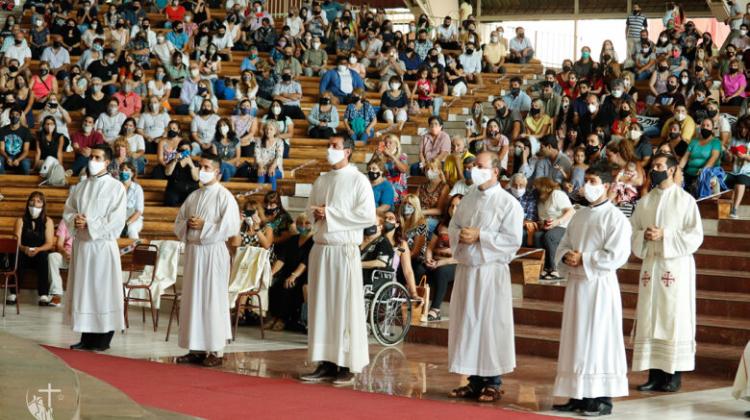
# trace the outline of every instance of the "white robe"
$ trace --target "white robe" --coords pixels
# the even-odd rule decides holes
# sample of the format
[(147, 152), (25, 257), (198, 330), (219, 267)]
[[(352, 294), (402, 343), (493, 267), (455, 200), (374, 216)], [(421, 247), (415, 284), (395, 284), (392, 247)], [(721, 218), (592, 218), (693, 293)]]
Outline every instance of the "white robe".
[[(227, 239), (239, 234), (240, 220), (238, 205), (233, 195), (218, 182), (191, 193), (181, 207), (175, 222), (175, 233), (179, 239), (185, 243), (185, 250), (178, 344), (182, 348), (196, 351), (217, 352), (222, 351), (227, 342), (232, 337), (229, 307), (229, 293), (230, 257), (226, 244)], [(188, 229), (187, 222), (193, 215), (204, 219), (204, 225), (201, 231)]]
[[(622, 326), (622, 306), (619, 286), (616, 270), (627, 262), (630, 254), (631, 224), (620, 210), (608, 202), (593, 208), (589, 207), (578, 210), (571, 220), (557, 250), (555, 258), (561, 271), (567, 276), (557, 371), (553, 395), (578, 399), (588, 398), (628, 396), (627, 365)], [(581, 266), (573, 267), (560, 263), (568, 251), (581, 251)]]
[[(449, 337), (449, 371), (455, 373), (487, 377), (501, 375), (512, 371), (516, 367), (511, 280), (508, 265), (520, 247), (522, 238), (523, 209), (516, 199), (497, 184), (484, 191), (475, 188), (461, 200), (450, 223), (449, 230), (450, 246), (457, 264), (450, 303)], [(459, 243), (459, 231), (465, 227), (480, 228), (479, 242), (468, 245)]]
[[(670, 373), (693, 370), (696, 346), (695, 339), (696, 320), (695, 297), (695, 263), (693, 255), (703, 242), (702, 222), (695, 199), (677, 185), (664, 190), (655, 188), (639, 202), (631, 218), (632, 230), (632, 250), (634, 255), (643, 260), (640, 276), (632, 370), (637, 371), (657, 369)], [(655, 225), (665, 230), (661, 241), (645, 241), (644, 236), (646, 228)]]
[(315, 222), (314, 244), (310, 252), (308, 271), (309, 284), (308, 297), (308, 355), (311, 361), (327, 361), (349, 369), (354, 373), (360, 372), (369, 363), (368, 344), (362, 273), (359, 246), (363, 238), (363, 229), (376, 223), (375, 201), (371, 185), (365, 176), (358, 171), (355, 166), (351, 165), (341, 169), (332, 171), (320, 176), (315, 182), (309, 197), (307, 208), (310, 220), (314, 220), (312, 206), (325, 206), (325, 220)]
[[(65, 295), (64, 323), (72, 325), (74, 331), (85, 333), (102, 333), (124, 329), (124, 302), (120, 253), (117, 243), (126, 221), (126, 192), (123, 184), (107, 174), (97, 177), (88, 177), (71, 190), (65, 204), (63, 218), (73, 238), (73, 245), (69, 271), (68, 291)], [(85, 214), (87, 221), (87, 229), (76, 230), (74, 222), (76, 214)]]
[(734, 398), (750, 401), (750, 342), (748, 342), (738, 368), (733, 386), (732, 394)]

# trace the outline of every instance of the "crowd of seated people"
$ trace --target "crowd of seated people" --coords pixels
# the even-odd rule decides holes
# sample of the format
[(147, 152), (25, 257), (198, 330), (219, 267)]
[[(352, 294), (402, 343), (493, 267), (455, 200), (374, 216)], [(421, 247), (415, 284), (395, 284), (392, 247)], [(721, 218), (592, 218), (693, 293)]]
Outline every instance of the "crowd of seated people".
[[(136, 237), (142, 215), (138, 199), (138, 176), (166, 179), (165, 205), (178, 206), (199, 184), (193, 157), (205, 151), (222, 157), (222, 181), (239, 177), (276, 186), (296, 132), (293, 125), (306, 123), (307, 137), (326, 138), (336, 131), (377, 148), (365, 168), (374, 190), (379, 222), (366, 232), (363, 256), (371, 267), (391, 267), (413, 295), (416, 283), (425, 274), (437, 293), (445, 294), (453, 262), (445, 232), (456, 203), (475, 188), (470, 177), (477, 152), (497, 153), (505, 187), (524, 207), (524, 245), (545, 248), (544, 279), (560, 279), (553, 255), (577, 204), (586, 204), (580, 192), (587, 167), (604, 166), (616, 180), (609, 197), (627, 216), (650, 186), (649, 159), (656, 152), (672, 153), (680, 162), (679, 181), (697, 196), (703, 184), (722, 181), (733, 190), (731, 217), (736, 217), (746, 187), (750, 184), (750, 109), (746, 97), (750, 42), (747, 31), (735, 30), (721, 49), (681, 12), (665, 16), (665, 31), (650, 34), (644, 19), (628, 19), (628, 51), (616, 51), (611, 41), (605, 41), (599, 54), (589, 46), (530, 84), (517, 76), (510, 77), (507, 92), (496, 92), (490, 105), (480, 96), (470, 109), (464, 133), (451, 137), (440, 116), (445, 97), (470, 94), (471, 86), (486, 86), (482, 74), (502, 74), (508, 63), (528, 63), (536, 54), (522, 26), (506, 39), (503, 26), (491, 28), (489, 39), (481, 40), (474, 15), (456, 23), (448, 16), (438, 23), (421, 14), (403, 30), (396, 29), (383, 10), (333, 1), (292, 8), (279, 26), (260, 2), (227, 2), (226, 13), (211, 15), (205, 2), (170, 1), (157, 11), (164, 18), (151, 22), (139, 1), (109, 6), (100, 14), (96, 2), (53, 3), (31, 6), (31, 30), (21, 29), (19, 16), (5, 23), (0, 91), (4, 93), (0, 118), (0, 171), (34, 173), (40, 158), (74, 152), (74, 161), (61, 162), (76, 175), (83, 173), (92, 146), (111, 144), (117, 158), (111, 169), (128, 188), (128, 236)], [(283, 207), (280, 194), (273, 192), (243, 210), (243, 244), (270, 248), (274, 270), (269, 328), (295, 327), (304, 316), (304, 247), (310, 243), (309, 220), (293, 218)], [(397, 134), (417, 115), (428, 130), (419, 139), (418, 154), (410, 165)], [(318, 89), (303, 91), (303, 76), (318, 76)], [(221, 115), (219, 101), (232, 101), (232, 118)], [(430, 309), (430, 320), (440, 320), (440, 296)], [(302, 106), (303, 97), (313, 92), (316, 99), (311, 111)], [(241, 63), (237, 77), (222, 71), (234, 62)], [(409, 191), (410, 177), (420, 179), (421, 185)], [(379, 121), (389, 126), (380, 133), (374, 129)], [(379, 104), (367, 99), (379, 95)]]

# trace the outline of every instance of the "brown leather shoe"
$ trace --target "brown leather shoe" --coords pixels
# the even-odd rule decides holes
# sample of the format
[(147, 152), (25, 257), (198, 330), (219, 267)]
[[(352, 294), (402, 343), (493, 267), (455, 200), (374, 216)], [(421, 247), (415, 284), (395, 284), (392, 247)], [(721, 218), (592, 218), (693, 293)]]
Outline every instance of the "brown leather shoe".
[(223, 363), (223, 357), (218, 357), (214, 354), (210, 354), (202, 360), (202, 365), (206, 367), (214, 367), (221, 366)]

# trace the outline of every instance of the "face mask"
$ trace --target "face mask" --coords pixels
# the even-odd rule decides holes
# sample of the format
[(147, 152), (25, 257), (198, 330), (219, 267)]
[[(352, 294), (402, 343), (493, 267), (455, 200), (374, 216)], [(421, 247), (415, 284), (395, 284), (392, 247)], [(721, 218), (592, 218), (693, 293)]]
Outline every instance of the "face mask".
[(668, 70), (669, 67), (664, 65), (659, 65), (658, 68), (660, 72), (664, 72)]
[(541, 110), (537, 108), (533, 108), (530, 110), (530, 114), (533, 116), (535, 116), (539, 114)]
[(709, 109), (711, 110), (707, 110), (707, 116), (711, 118), (715, 117), (718, 113), (718, 111), (714, 109)]
[(474, 53), (474, 49), (470, 48), (466, 49), (466, 54), (468, 55), (472, 55)]
[(696, 101), (699, 102), (703, 102), (705, 100), (705, 96), (696, 96)]
[(700, 132), (702, 138), (707, 139), (713, 136), (713, 131), (709, 129), (703, 128), (701, 128)]
[(20, 117), (18, 116), (12, 116), (11, 115), (10, 120), (11, 125), (15, 125), (19, 124), (20, 120)]
[(388, 222), (384, 222), (383, 227), (383, 229), (382, 227), (384, 233), (388, 233), (392, 231), (396, 228), (396, 225), (394, 223)]
[(93, 92), (97, 93), (101, 91), (102, 86), (100, 85), (93, 85), (92, 88)]
[(681, 77), (681, 82), (683, 85), (687, 85), (689, 82), (689, 78), (685, 77), (683, 77), (682, 79)]
[(590, 146), (586, 146), (586, 155), (588, 156), (596, 154), (598, 151), (599, 153), (599, 146), (592, 146), (588, 145)]
[(482, 185), (492, 179), (493, 175), (492, 170), (484, 168), (474, 167), (471, 171), (471, 178), (476, 185)]
[(118, 112), (118, 108), (117, 106), (113, 106), (108, 108), (108, 111), (110, 115), (114, 115)]
[(678, 113), (675, 115), (675, 119), (680, 122), (684, 121), (686, 119), (686, 115), (683, 113)]
[(438, 178), (439, 178), (439, 174), (437, 171), (433, 170), (428, 170), (426, 174), (428, 180), (434, 180)]
[(127, 93), (133, 92), (132, 91), (132, 86), (130, 85), (125, 85), (123, 88), (124, 92)]
[(677, 90), (677, 86), (675, 85), (667, 85), (667, 88), (669, 92), (673, 92)]
[(654, 187), (659, 186), (661, 183), (669, 178), (667, 171), (659, 171), (651, 170), (649, 174), (651, 182), (651, 185)]
[(91, 176), (93, 176), (97, 175), (105, 169), (105, 163), (101, 161), (96, 161), (92, 159), (88, 161), (88, 171)]
[(591, 114), (595, 113), (597, 109), (597, 105), (593, 104), (589, 104), (587, 108)]
[(173, 138), (178, 136), (179, 134), (179, 132), (174, 130), (168, 130), (167, 135), (169, 138)]
[(614, 90), (612, 93), (613, 97), (618, 98), (619, 98), (623, 95), (623, 91), (621, 90)]
[(522, 188), (511, 188), (510, 190), (512, 195), (516, 197), (516, 198), (520, 198), (525, 194), (526, 190)]
[(40, 69), (40, 74), (41, 76), (45, 76), (49, 73), (48, 69), (44, 68), (42, 69)]
[(403, 207), (402, 211), (403, 215), (407, 217), (411, 216), (415, 212), (415, 208), (411, 205), (409, 204), (405, 204)]
[(660, 37), (659, 39), (661, 43), (666, 43), (668, 40), (668, 38), (666, 37)]
[(89, 125), (84, 125), (83, 128), (83, 132), (86, 134), (88, 134), (92, 131), (93, 127)]
[(390, 86), (391, 90), (398, 90), (400, 88), (401, 84), (399, 83), (390, 83)]
[(252, 108), (242, 108), (241, 111), (242, 114), (245, 115), (251, 115), (252, 111)]
[(584, 51), (581, 56), (584, 59), (588, 59), (590, 56), (590, 52)]
[(36, 219), (40, 216), (42, 209), (41, 207), (37, 207), (29, 206), (28, 209), (32, 219)]
[(329, 147), (327, 150), (327, 160), (330, 165), (335, 165), (337, 164), (345, 159), (345, 153), (343, 149), (336, 149)]
[(729, 71), (729, 73), (734, 74), (738, 72), (740, 70), (737, 68), (730, 68)]
[(650, 52), (650, 48), (646, 47), (641, 49), (643, 50), (642, 51), (644, 55), (648, 55)]
[(276, 208), (265, 208), (264, 210), (264, 214), (267, 216), (271, 216), (275, 215), (278, 211), (280, 209)]
[(200, 115), (205, 116), (206, 116), (210, 115), (212, 111), (209, 109), (201, 109), (200, 111)]
[(310, 228), (302, 227), (297, 227), (297, 229), (298, 233), (302, 236), (306, 236), (311, 230)]
[(631, 131), (630, 132), (630, 136), (631, 140), (637, 141), (641, 138), (642, 134), (642, 132), (637, 130), (633, 130)]
[(506, 109), (505, 107), (501, 107), (496, 110), (496, 114), (499, 116), (504, 116), (505, 114)]
[(276, 106), (272, 108), (272, 110), (273, 114), (277, 115), (281, 114), (281, 107)]
[(520, 88), (512, 88), (510, 89), (511, 95), (515, 96), (519, 95), (520, 91)]
[(380, 172), (376, 171), (368, 171), (368, 179), (369, 177), (370, 181), (374, 181), (380, 178), (381, 174)]
[(220, 129), (221, 134), (225, 136), (229, 133), (229, 127), (225, 125), (223, 126), (221, 126)]
[(191, 76), (194, 77), (198, 77), (200, 73), (199, 74), (199, 69), (192, 69), (191, 72)]
[(199, 87), (197, 90), (197, 95), (201, 96), (206, 93), (208, 92), (207, 88), (203, 87)]
[(464, 169), (463, 174), (464, 179), (467, 183), (471, 181), (471, 170), (469, 169)]
[(498, 41), (498, 37), (496, 36), (491, 36), (490, 39), (492, 43), (497, 43)]
[(119, 177), (122, 182), (126, 182), (130, 180), (131, 178), (131, 173), (129, 172), (121, 172)]
[(680, 137), (681, 133), (679, 132), (670, 132), (669, 134), (669, 138), (672, 139), (676, 139)]
[(567, 72), (571, 71), (572, 67), (568, 65), (564, 65), (562, 68), (563, 72)]
[(204, 185), (206, 185), (214, 181), (215, 177), (215, 172), (213, 171), (205, 171), (201, 170), (199, 173), (199, 182)]
[(621, 110), (620, 113), (620, 118), (623, 119), (624, 119), (630, 116), (630, 111), (626, 110)]
[(514, 150), (515, 156), (521, 156), (523, 153), (523, 148), (521, 147), (515, 147)]
[(584, 198), (590, 203), (596, 202), (597, 200), (601, 198), (605, 191), (605, 188), (603, 184), (594, 185), (590, 183), (585, 183), (583, 188)]

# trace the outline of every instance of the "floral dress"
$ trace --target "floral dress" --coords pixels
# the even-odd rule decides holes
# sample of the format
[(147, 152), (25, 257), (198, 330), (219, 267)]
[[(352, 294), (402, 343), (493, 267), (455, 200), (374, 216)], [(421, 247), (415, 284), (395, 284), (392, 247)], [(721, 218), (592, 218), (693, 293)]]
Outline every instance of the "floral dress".
[[(391, 182), (395, 191), (394, 206), (398, 206), (403, 198), (408, 194), (407, 173), (399, 171), (394, 162), (389, 161), (385, 163), (386, 174), (386, 179)], [(404, 164), (408, 164), (408, 157), (404, 152), (397, 159)]]

